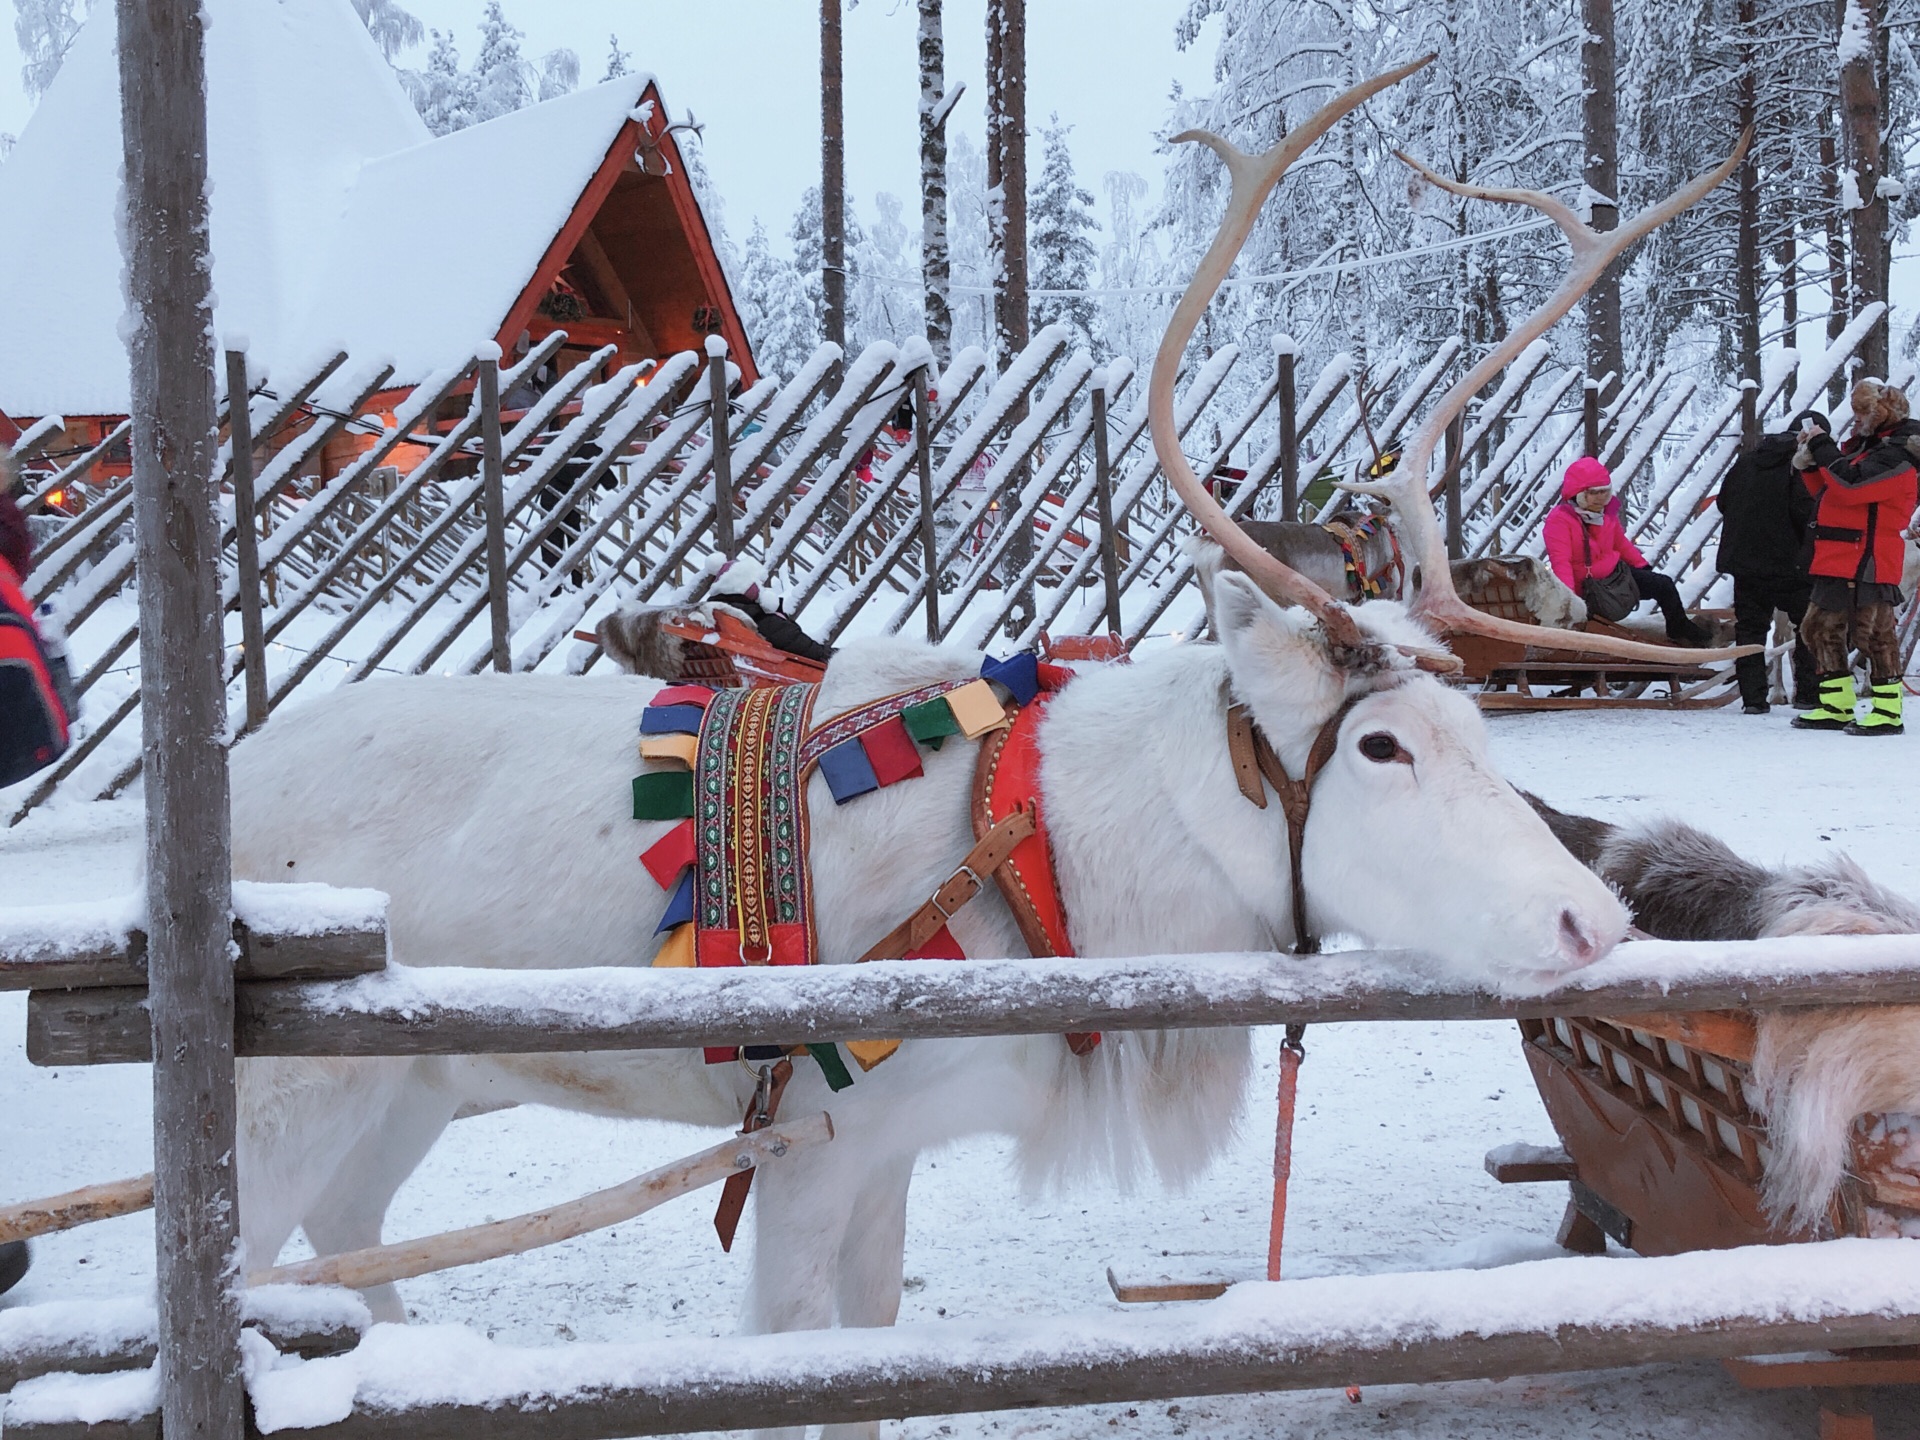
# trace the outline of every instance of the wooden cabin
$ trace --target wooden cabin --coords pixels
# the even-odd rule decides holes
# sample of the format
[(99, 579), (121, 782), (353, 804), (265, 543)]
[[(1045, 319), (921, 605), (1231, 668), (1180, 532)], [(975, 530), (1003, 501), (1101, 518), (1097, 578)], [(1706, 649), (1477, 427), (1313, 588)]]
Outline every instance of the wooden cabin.
[[(428, 132), (347, 0), (211, 0), (207, 45), (216, 335), (247, 350), (254, 375), (290, 382), (341, 349), (350, 360), (316, 399), (337, 404), (382, 363), (395, 367), (380, 407), (390, 411), (416, 386), (461, 364), (488, 338), (508, 354), (561, 328), (571, 337), (562, 362), (613, 343), (621, 364), (698, 348), (707, 334), (722, 335), (747, 384), (757, 379), (752, 352), (655, 80), (625, 76), (438, 138)], [(113, 7), (97, 5), (0, 175), (0, 335), (0, 408), (24, 424), (63, 415), (68, 433), (48, 449), (78, 453), (108, 435), (128, 411), (128, 362), (119, 336), (121, 263), (114, 214), (120, 153)], [(348, 460), (365, 442), (349, 436), (328, 449), (324, 474)], [(97, 467), (103, 479), (128, 469), (124, 444)]]

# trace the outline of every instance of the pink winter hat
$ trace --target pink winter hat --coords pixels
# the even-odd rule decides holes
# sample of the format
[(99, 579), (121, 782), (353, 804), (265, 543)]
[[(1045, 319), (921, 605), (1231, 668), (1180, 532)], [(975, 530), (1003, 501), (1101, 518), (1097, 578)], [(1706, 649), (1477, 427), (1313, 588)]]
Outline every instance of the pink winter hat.
[(1566, 470), (1561, 489), (1563, 498), (1570, 499), (1582, 491), (1599, 486), (1612, 486), (1611, 472), (1596, 458), (1583, 456), (1572, 463)]

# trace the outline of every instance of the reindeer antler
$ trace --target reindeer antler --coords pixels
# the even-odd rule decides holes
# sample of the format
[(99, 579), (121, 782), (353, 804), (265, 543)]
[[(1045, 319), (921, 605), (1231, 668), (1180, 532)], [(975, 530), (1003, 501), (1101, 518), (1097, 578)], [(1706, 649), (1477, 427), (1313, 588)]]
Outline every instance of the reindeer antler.
[(1444, 633), (1471, 634), (1517, 641), (1542, 649), (1668, 662), (1680, 655), (1696, 658), (1728, 658), (1756, 652), (1758, 647), (1688, 650), (1498, 619), (1468, 606), (1455, 591), (1443, 534), (1436, 519), (1427, 484), (1433, 456), (1449, 424), (1471, 398), (1529, 344), (1565, 315), (1621, 253), (1660, 225), (1691, 206), (1730, 175), (1742, 159), (1753, 137), (1749, 128), (1727, 160), (1610, 232), (1595, 232), (1563, 202), (1540, 192), (1473, 185), (1447, 179), (1401, 151), (1394, 153), (1430, 183), (1460, 197), (1530, 206), (1553, 220), (1569, 241), (1573, 263), (1561, 287), (1450, 389), (1411, 437), (1392, 480), (1339, 482), (1344, 490), (1383, 496), (1391, 502), (1403, 544), (1412, 560), (1416, 589), (1410, 608)]
[[(1175, 310), (1156, 357), (1149, 386), (1149, 414), (1154, 446), (1165, 474), (1193, 516), (1252, 579), (1276, 601), (1303, 606), (1319, 619), (1336, 647), (1364, 651), (1374, 644), (1359, 628), (1350, 609), (1313, 582), (1278, 560), (1246, 535), (1206, 491), (1181, 450), (1174, 415), (1174, 382), (1183, 353), (1207, 307), (1248, 237), (1263, 204), (1291, 164), (1338, 121), (1374, 95), (1408, 77), (1432, 61), (1432, 55), (1365, 81), (1333, 99), (1261, 156), (1248, 155), (1217, 135), (1196, 129), (1174, 136), (1174, 141), (1198, 141), (1215, 151), (1227, 166), (1232, 185), (1228, 207), (1215, 238)], [(1407, 650), (1424, 669), (1456, 671), (1460, 664), (1447, 654)]]

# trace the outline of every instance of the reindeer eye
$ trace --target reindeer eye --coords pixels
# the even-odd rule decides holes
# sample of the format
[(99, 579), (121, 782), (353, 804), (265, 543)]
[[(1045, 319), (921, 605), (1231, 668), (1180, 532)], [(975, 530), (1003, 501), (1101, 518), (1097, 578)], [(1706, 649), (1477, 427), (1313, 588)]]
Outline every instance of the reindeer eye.
[(1367, 758), (1378, 763), (1389, 763), (1401, 757), (1403, 753), (1395, 737), (1388, 732), (1374, 732), (1363, 737), (1359, 742), (1359, 750)]

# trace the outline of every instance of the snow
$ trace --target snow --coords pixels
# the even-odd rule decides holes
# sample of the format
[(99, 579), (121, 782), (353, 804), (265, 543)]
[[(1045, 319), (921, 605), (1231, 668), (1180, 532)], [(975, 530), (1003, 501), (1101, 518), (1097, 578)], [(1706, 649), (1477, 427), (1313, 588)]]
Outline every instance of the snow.
[(1840, 33), (1836, 47), (1836, 66), (1843, 67), (1857, 60), (1872, 59), (1872, 30), (1870, 21), (1860, 0), (1845, 0), (1845, 4)]
[[(1285, 1257), (1290, 1286), (1330, 1276), (1402, 1276), (1443, 1267), (1498, 1266), (1552, 1256), (1564, 1185), (1497, 1185), (1481, 1168), (1489, 1148), (1553, 1139), (1511, 1022), (1407, 1022), (1315, 1026), (1301, 1080)], [(1266, 1246), (1278, 1032), (1260, 1031), (1247, 1119), (1220, 1162), (1183, 1194), (1149, 1183), (1127, 1192), (1099, 1182), (1033, 1195), (1018, 1191), (1008, 1144), (985, 1138), (920, 1158), (909, 1211), (903, 1322), (934, 1339), (991, 1322), (1050, 1329), (1049, 1316), (1126, 1315), (1107, 1293), (1104, 1270), (1261, 1274)], [(1562, 807), (1612, 820), (1675, 814), (1708, 828), (1757, 861), (1807, 863), (1846, 849), (1890, 888), (1920, 895), (1920, 835), (1910, 821), (1920, 746), (1883, 745), (1867, 770), (1857, 743), (1790, 730), (1785, 711), (1752, 718), (1731, 710), (1490, 716), (1492, 753), (1505, 774)], [(1424, 1386), (1368, 1386), (1359, 1405), (1336, 1390), (887, 1422), (885, 1439), (1087, 1440), (1090, 1436), (1410, 1440), (1802, 1440), (1817, 1432), (1814, 1399), (1804, 1392), (1744, 1392), (1714, 1363), (1673, 1363), (1587, 1374)], [(733, 1330), (752, 1266), (752, 1219), (730, 1257), (713, 1240), (710, 1199), (702, 1198), (530, 1255), (402, 1283), (413, 1328), (376, 1334), (366, 1356), (395, 1356), (423, 1324), (471, 1327), (469, 1354), (519, 1365), (529, 1351), (575, 1341), (615, 1348), (648, 1364), (676, 1345), (702, 1351)], [(713, 1143), (712, 1131), (523, 1108), (456, 1122), (395, 1201), (387, 1237), (416, 1236), (567, 1200)], [(20, 1053), (26, 997), (0, 994), (0, 1200), (42, 1195), (150, 1168), (149, 1075), (142, 1066), (36, 1070)], [(136, 806), (59, 804), (0, 834), (0, 906), (108, 899), (130, 889), (142, 847)], [(35, 1269), (0, 1304), (0, 1316), (57, 1301), (106, 1301), (151, 1290), (152, 1217), (136, 1214), (35, 1241)], [(1605, 1261), (1510, 1270), (1571, 1311), (1610, 1271)], [(1884, 1434), (1920, 1433), (1920, 1399), (1898, 1390), (1872, 1395)], [(254, 1379), (261, 1393), (293, 1397), (310, 1362)], [(1257, 1315), (1224, 1305), (1200, 1309), (1228, 1321)], [(1413, 1280), (1379, 1283), (1383, 1307)], [(1865, 1277), (1863, 1297), (1897, 1282)]]
[(267, 883), (236, 881), (233, 885), (233, 907), (237, 918), (259, 933), (283, 936), (313, 936), (346, 931), (359, 931), (385, 927), (388, 899), (384, 892), (365, 888), (337, 887), (311, 883)]
[(14, 961), (50, 961), (79, 953), (124, 954), (132, 931), (144, 927), (145, 895), (129, 892), (106, 899), (0, 909), (0, 954)]
[[(248, 336), (255, 373), (297, 374), (341, 347), (359, 359), (391, 357), (397, 384), (415, 384), (492, 337), (650, 83), (648, 75), (628, 76), (435, 140), (347, 0), (207, 0), (211, 216), (217, 334)], [(0, 174), (0, 214), (32, 219), (0, 227), (0, 330), (35, 341), (0, 348), (0, 409), (13, 414), (125, 414), (128, 409), (116, 212), (121, 153), (113, 6), (97, 6)]]

